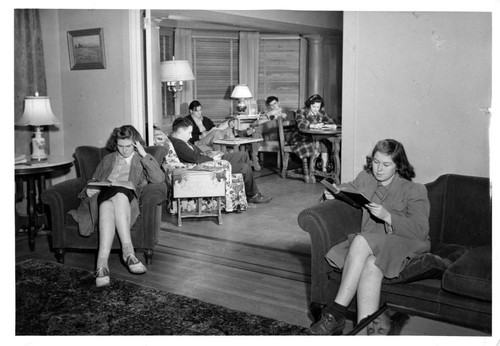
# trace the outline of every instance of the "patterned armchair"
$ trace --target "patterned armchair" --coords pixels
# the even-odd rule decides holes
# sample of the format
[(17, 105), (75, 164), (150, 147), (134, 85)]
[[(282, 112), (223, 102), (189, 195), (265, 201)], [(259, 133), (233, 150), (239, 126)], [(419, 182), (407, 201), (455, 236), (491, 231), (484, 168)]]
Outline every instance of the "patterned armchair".
[[(195, 164), (181, 163), (171, 143), (166, 135), (161, 130), (155, 130), (154, 141), (155, 145), (167, 146), (168, 152), (162, 164), (166, 173), (168, 190), (169, 194), (167, 208), (170, 214), (178, 214), (179, 218), (177, 223), (181, 223), (178, 209), (180, 206), (182, 212), (191, 213), (191, 216), (196, 216), (191, 212), (198, 211), (204, 212), (210, 216), (219, 209), (219, 199), (217, 195), (219, 194), (220, 183), (224, 184), (225, 194), (220, 200), (220, 209), (227, 212), (242, 211), (247, 209), (248, 205), (245, 190), (243, 177), (241, 173), (232, 174), (231, 165), (227, 160), (218, 160)], [(176, 198), (178, 203), (174, 203), (174, 191), (178, 191), (184, 187), (191, 188), (189, 182), (192, 178), (197, 180), (194, 186), (200, 187), (201, 185), (206, 186), (211, 183), (215, 194), (211, 197), (206, 197), (209, 192), (198, 190), (199, 196), (204, 198), (192, 197), (184, 197)], [(201, 172), (205, 172), (202, 178), (200, 175)], [(200, 202), (203, 204), (199, 207)]]

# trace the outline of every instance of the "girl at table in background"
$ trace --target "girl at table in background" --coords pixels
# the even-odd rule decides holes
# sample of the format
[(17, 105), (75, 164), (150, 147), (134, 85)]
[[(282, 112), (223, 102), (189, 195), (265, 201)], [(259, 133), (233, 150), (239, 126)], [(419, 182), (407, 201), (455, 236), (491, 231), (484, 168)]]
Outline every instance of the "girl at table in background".
[(323, 172), (327, 172), (328, 162), (328, 153), (331, 143), (326, 140), (315, 141), (311, 135), (300, 133), (300, 130), (305, 129), (310, 129), (311, 125), (316, 126), (321, 126), (321, 124), (335, 124), (334, 120), (324, 111), (324, 100), (320, 95), (314, 94), (305, 101), (305, 107), (297, 111), (296, 117), (296, 121), (299, 132), (295, 133), (292, 139), (293, 144), (292, 149), (301, 159), (312, 156), (315, 150), (321, 153), (322, 165)]

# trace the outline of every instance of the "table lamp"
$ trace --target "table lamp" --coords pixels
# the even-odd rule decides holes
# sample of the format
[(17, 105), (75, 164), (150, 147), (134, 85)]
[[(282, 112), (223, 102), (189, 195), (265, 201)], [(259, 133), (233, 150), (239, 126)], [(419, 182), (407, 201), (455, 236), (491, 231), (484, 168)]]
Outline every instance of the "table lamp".
[(37, 91), (34, 96), (27, 96), (24, 101), (24, 111), (22, 117), (14, 124), (20, 126), (35, 126), (34, 137), (32, 140), (32, 152), (31, 159), (40, 161), (48, 159), (45, 150), (45, 140), (42, 136), (42, 126), (58, 124), (60, 123), (51, 110), (50, 99), (46, 96), (39, 96)]
[(239, 99), (236, 109), (237, 110), (239, 114), (244, 114), (247, 108), (247, 106), (245, 103), (245, 99), (253, 98), (252, 97), (252, 95), (247, 85), (243, 84), (238, 84), (240, 85), (235, 86), (231, 95), (231, 98)]

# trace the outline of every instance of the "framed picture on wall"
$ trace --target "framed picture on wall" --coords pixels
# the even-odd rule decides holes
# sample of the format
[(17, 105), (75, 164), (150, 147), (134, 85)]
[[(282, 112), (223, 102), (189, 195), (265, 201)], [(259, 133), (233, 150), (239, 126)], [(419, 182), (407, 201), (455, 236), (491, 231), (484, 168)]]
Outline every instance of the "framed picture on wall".
[(67, 34), (69, 53), (70, 69), (73, 70), (102, 69), (106, 69), (105, 58), (103, 28), (94, 28), (91, 29), (68, 31)]

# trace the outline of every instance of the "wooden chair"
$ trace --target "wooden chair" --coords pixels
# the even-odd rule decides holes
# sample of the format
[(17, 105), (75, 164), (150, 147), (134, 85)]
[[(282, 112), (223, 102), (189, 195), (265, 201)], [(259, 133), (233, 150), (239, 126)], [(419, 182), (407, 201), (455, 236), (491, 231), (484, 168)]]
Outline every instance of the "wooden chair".
[(310, 166), (314, 163), (317, 152), (311, 158), (302, 158), (302, 174), (294, 171), (288, 170), (288, 165), (291, 154), (295, 154), (292, 149), (292, 145), (287, 137), (291, 137), (294, 131), (296, 131), (296, 126), (295, 119), (284, 122), (282, 119), (278, 119), (278, 129), (281, 157), (283, 158), (281, 175), (283, 179), (290, 178), (294, 178), (303, 179), (307, 183), (315, 183), (315, 179), (314, 176), (310, 175), (311, 168)]
[[(276, 165), (280, 170), (282, 167), (283, 155), (282, 157), (280, 142), (278, 133), (271, 132), (271, 133), (263, 135), (263, 142), (258, 143), (258, 147), (257, 151), (259, 154), (266, 152), (272, 152), (276, 153), (277, 158)], [(285, 125), (289, 121), (293, 121), (295, 118), (295, 111), (286, 111), (287, 117), (284, 121)], [(262, 156), (261, 159), (262, 162)]]

